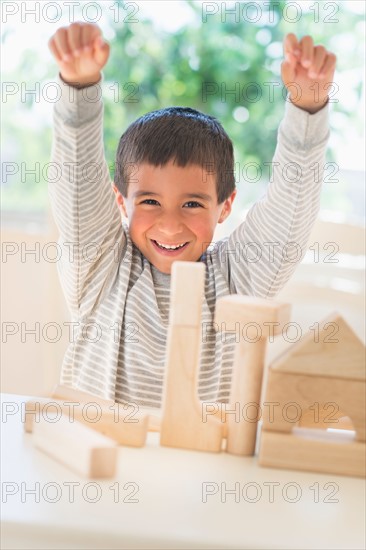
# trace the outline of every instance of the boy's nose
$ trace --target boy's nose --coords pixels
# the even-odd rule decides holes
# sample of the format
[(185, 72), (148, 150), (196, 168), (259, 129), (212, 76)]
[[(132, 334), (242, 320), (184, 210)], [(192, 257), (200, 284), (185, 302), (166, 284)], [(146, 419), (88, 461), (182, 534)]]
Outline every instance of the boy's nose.
[(172, 215), (165, 215), (159, 218), (158, 223), (157, 221), (157, 226), (159, 230), (162, 235), (173, 236), (178, 236), (183, 233), (184, 227), (182, 222), (178, 216), (176, 214)]

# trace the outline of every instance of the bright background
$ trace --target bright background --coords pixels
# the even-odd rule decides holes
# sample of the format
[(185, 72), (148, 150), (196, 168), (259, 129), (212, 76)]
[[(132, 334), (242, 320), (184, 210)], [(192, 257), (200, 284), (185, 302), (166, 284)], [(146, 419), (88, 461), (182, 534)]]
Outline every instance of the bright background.
[[(112, 45), (111, 57), (104, 73), (105, 121), (105, 145), (112, 178), (114, 157), (119, 138), (129, 123), (145, 112), (170, 105), (192, 106), (218, 117), (233, 140), (241, 174), (234, 211), (225, 224), (224, 232), (230, 232), (242, 218), (243, 213), (262, 193), (268, 180), (268, 170), (263, 163), (271, 161), (275, 149), (277, 129), (284, 112), (283, 86), (280, 75), (283, 36), (292, 31), (299, 37), (308, 34), (337, 55), (336, 90), (333, 97), (331, 124), (332, 129), (327, 156), (328, 165), (322, 192), (321, 216), (332, 220), (363, 223), (365, 217), (364, 176), (364, 115), (365, 93), (364, 57), (365, 35), (365, 3), (361, 1), (327, 2), (226, 2), (226, 16), (221, 2), (160, 1), (130, 2), (75, 2), (74, 15), (64, 2), (2, 2), (2, 163), (2, 208), (5, 220), (24, 227), (31, 220), (38, 224), (45, 220), (48, 208), (47, 185), (44, 168), (50, 160), (54, 89), (48, 86), (55, 78), (57, 70), (47, 46), (48, 40), (58, 27), (76, 20), (95, 21)], [(203, 83), (215, 83), (216, 92), (202, 100)], [(255, 88), (248, 86), (252, 81), (262, 90), (262, 97), (255, 101)], [(275, 83), (273, 102), (269, 98), (269, 88), (263, 83)], [(262, 170), (262, 178), (255, 168), (242, 171), (249, 162)], [(25, 169), (37, 169), (38, 175), (25, 174)], [(242, 97), (229, 92), (236, 85)], [(37, 90), (36, 95), (25, 93), (30, 90)], [(38, 14), (31, 13), (38, 3)], [(5, 170), (15, 170), (13, 176)], [(214, 15), (204, 14), (216, 10)]]

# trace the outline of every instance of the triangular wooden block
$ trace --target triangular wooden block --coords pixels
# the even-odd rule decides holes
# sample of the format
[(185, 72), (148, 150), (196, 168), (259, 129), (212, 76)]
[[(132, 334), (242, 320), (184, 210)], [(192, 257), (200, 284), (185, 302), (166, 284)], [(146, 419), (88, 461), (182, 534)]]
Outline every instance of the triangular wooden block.
[(341, 378), (361, 380), (365, 380), (365, 346), (341, 316), (337, 312), (332, 314), (319, 323), (319, 331), (315, 327), (270, 365), (275, 371), (316, 376)]

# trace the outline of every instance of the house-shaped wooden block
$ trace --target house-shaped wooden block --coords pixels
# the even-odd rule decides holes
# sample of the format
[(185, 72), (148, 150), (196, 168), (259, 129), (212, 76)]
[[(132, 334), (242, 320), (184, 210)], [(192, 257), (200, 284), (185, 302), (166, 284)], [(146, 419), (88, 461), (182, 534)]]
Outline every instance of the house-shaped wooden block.
[[(335, 313), (319, 323), (319, 333), (313, 330), (307, 334), (274, 362), (270, 367), (265, 398), (263, 402), (263, 420), (259, 456), (259, 464), (264, 466), (365, 477), (366, 454), (365, 435), (365, 347), (340, 315)], [(344, 427), (342, 420), (345, 416), (352, 430), (337, 430)]]

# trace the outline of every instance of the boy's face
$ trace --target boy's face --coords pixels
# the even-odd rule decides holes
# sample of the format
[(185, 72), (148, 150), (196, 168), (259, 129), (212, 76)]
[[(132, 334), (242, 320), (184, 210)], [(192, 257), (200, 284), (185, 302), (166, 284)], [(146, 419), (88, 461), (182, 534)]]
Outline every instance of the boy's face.
[[(171, 266), (174, 261), (198, 261), (211, 242), (217, 222), (222, 223), (231, 212), (231, 206), (236, 194), (235, 190), (229, 198), (219, 205), (217, 199), (215, 176), (206, 172), (203, 168), (197, 165), (190, 165), (180, 168), (171, 161), (163, 167), (144, 163), (138, 166), (129, 183), (127, 198), (123, 197), (113, 185), (117, 201), (124, 215), (129, 221), (129, 230), (131, 239), (145, 257), (160, 271), (167, 274), (171, 274)], [(166, 247), (178, 247), (174, 250)]]

